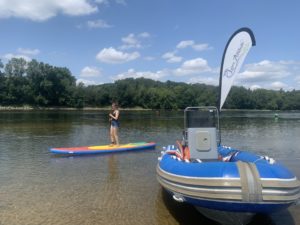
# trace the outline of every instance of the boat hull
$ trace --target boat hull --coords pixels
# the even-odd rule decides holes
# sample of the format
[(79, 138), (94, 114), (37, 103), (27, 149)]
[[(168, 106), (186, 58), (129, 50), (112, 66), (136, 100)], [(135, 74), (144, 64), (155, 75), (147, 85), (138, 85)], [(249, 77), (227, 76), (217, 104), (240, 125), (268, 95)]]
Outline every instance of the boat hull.
[[(296, 177), (286, 168), (278, 163), (272, 163), (253, 154), (241, 152), (239, 156), (238, 155), (229, 162), (215, 161), (216, 162), (189, 163), (182, 161), (171, 155), (167, 154), (163, 155), (157, 167), (157, 178), (160, 184), (173, 195), (173, 198), (178, 201), (186, 202), (195, 206), (209, 209), (233, 212), (248, 213), (272, 213), (286, 208), (297, 201), (300, 196), (300, 183)], [(219, 152), (225, 155), (227, 149), (219, 149)], [(243, 158), (244, 161), (239, 160)]]

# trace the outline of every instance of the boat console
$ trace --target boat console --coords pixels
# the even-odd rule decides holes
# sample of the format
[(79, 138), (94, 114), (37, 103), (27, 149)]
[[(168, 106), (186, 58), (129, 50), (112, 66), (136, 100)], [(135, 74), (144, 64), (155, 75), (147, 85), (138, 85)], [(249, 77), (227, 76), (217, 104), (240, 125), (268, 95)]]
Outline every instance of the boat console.
[(210, 106), (208, 107), (187, 107), (184, 111), (184, 145), (189, 147), (190, 151), (190, 157), (199, 159), (204, 160), (213, 160), (218, 158), (218, 150), (217, 148), (220, 143), (219, 128), (219, 117), (218, 108)]

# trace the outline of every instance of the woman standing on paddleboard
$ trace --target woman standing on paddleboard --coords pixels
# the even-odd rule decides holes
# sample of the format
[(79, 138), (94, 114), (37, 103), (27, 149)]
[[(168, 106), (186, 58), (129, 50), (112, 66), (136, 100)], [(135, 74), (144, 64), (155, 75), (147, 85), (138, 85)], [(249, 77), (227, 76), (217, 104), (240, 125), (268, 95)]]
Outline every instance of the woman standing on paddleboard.
[(109, 114), (109, 120), (111, 124), (110, 128), (111, 146), (115, 145), (118, 146), (119, 146), (118, 130), (119, 126), (119, 115), (120, 113), (118, 109), (118, 104), (115, 102), (113, 102), (112, 105), (112, 113)]

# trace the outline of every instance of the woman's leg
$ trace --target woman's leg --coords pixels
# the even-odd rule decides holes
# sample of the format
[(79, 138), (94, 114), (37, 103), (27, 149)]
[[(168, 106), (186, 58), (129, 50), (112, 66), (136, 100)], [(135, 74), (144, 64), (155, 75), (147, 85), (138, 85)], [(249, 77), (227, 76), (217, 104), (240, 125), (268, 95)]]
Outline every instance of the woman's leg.
[(112, 125), (110, 128), (110, 133), (111, 145), (115, 144), (114, 133), (114, 128)]
[(113, 127), (113, 134), (116, 146), (117, 145), (119, 145), (118, 128), (119, 127)]

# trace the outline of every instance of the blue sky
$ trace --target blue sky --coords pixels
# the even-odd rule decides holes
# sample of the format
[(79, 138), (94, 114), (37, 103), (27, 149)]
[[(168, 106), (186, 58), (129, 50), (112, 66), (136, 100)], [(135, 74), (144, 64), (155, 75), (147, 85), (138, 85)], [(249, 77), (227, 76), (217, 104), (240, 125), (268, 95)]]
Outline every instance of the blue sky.
[(129, 77), (145, 77), (162, 81), (170, 80), (191, 83), (203, 83), (217, 85), (221, 60), (225, 45), (233, 32), (242, 27), (249, 27), (254, 33), (257, 45), (251, 49), (234, 84), (253, 89), (257, 88), (293, 90), (300, 90), (300, 1), (292, 0), (283, 1), (259, 0), (246, 1), (238, 0), (148, 0), (0, 0), (0, 12), (1, 42), (0, 55), (1, 59), (5, 64), (11, 57), (22, 57), (28, 60), (35, 59), (56, 66), (68, 67), (77, 80), (89, 84), (98, 84), (111, 82)]

